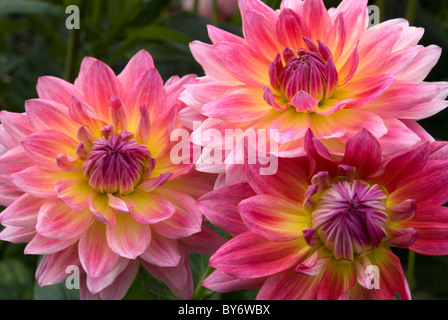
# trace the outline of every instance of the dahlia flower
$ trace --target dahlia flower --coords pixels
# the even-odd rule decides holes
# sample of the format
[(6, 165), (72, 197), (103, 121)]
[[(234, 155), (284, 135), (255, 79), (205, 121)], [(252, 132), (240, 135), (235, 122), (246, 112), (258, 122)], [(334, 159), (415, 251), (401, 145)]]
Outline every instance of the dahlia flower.
[[(435, 45), (426, 47), (417, 44), (425, 31), (421, 28), (411, 27), (405, 19), (393, 19), (368, 28), (367, 0), (343, 0), (337, 8), (326, 9), (322, 0), (283, 0), (280, 10), (272, 9), (259, 0), (239, 0), (243, 26), (243, 38), (212, 26), (207, 26), (212, 45), (195, 40), (190, 46), (193, 56), (203, 67), (205, 74), (194, 83), (186, 84), (186, 90), (181, 99), (190, 106), (182, 112), (183, 123), (190, 126), (193, 120), (203, 121), (201, 127), (194, 132), (192, 142), (205, 146), (209, 142), (198, 133), (211, 128), (223, 131), (228, 128), (255, 129), (263, 128), (271, 132), (278, 132), (277, 136), (270, 136), (279, 144), (277, 155), (281, 157), (303, 156), (303, 147), (305, 134), (309, 128), (333, 155), (342, 155), (347, 141), (363, 128), (369, 130), (380, 142), (383, 153), (387, 155), (403, 150), (425, 139), (427, 134), (415, 121), (434, 115), (447, 106), (447, 82), (424, 82), (425, 78), (441, 56), (441, 48)], [(205, 166), (198, 166), (199, 170), (212, 172)], [(223, 166), (220, 172), (226, 172)]]
[(4, 111), (0, 113), (1, 156), (0, 161), (0, 202), (7, 207), (0, 215), (0, 221), (5, 227), (0, 236), (2, 240), (26, 243), (25, 254), (44, 255), (35, 274), (40, 286), (63, 282), (67, 277), (66, 270), (67, 266), (76, 266), (81, 270), (80, 298), (121, 299), (132, 283), (140, 265), (166, 284), (180, 298), (192, 298), (193, 284), (188, 252), (210, 253), (222, 241), (205, 223), (196, 205), (196, 198), (211, 188), (212, 183), (191, 170), (192, 166), (187, 164), (173, 165), (169, 158), (172, 145), (169, 133), (180, 125), (176, 118), (177, 112), (184, 105), (177, 99), (184, 85), (196, 76), (172, 77), (165, 84), (155, 67), (151, 55), (143, 50), (135, 54), (118, 77), (106, 64), (93, 58), (85, 58), (82, 62), (79, 75), (74, 84), (49, 76), (39, 78), (37, 85), (38, 98), (26, 101), (24, 115)]
[[(392, 247), (408, 248), (420, 254), (433, 255), (448, 255), (448, 208), (441, 205), (448, 201), (448, 147), (446, 142), (423, 143), (382, 160), (380, 144), (373, 135), (364, 129), (348, 141), (341, 161), (333, 160), (324, 145), (309, 130), (305, 137), (306, 156), (292, 159), (282, 158), (276, 175), (259, 175), (252, 165), (248, 169), (248, 182), (224, 187), (201, 197), (198, 202), (202, 211), (211, 222), (227, 231), (233, 237), (210, 258), (210, 265), (217, 269), (202, 283), (208, 288), (221, 292), (240, 289), (259, 288), (257, 299), (393, 299), (397, 293), (401, 299), (410, 299), (410, 291), (402, 270), (399, 258), (394, 254)], [(377, 279), (371, 277), (375, 268)]]

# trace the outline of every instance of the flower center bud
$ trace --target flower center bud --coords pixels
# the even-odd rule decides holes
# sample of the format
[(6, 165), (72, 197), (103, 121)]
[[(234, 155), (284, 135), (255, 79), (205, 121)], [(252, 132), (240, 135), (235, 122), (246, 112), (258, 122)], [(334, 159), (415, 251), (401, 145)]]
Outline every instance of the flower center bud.
[(121, 130), (119, 134), (107, 134), (93, 142), (92, 146), (83, 165), (83, 172), (91, 187), (96, 189), (100, 192), (125, 194), (133, 191), (135, 187), (140, 181), (144, 172), (148, 169), (151, 156), (151, 154), (147, 147), (138, 143), (133, 137), (132, 133)]
[(288, 100), (292, 99), (295, 94), (300, 91), (305, 91), (315, 98), (322, 99), (324, 90), (326, 85), (325, 68), (325, 61), (317, 54), (313, 52), (309, 52), (304, 49), (300, 49), (296, 55), (291, 57), (287, 60), (282, 72), (278, 80), (280, 87), (283, 88), (285, 96)]
[(354, 181), (341, 181), (333, 183), (328, 189), (324, 191), (320, 197), (312, 214), (312, 223), (324, 245), (333, 252), (336, 259), (344, 259), (353, 260), (355, 254), (361, 254), (363, 251), (378, 247), (382, 240), (387, 234), (386, 232), (388, 216), (385, 203), (387, 197), (378, 185), (370, 185), (356, 180)]

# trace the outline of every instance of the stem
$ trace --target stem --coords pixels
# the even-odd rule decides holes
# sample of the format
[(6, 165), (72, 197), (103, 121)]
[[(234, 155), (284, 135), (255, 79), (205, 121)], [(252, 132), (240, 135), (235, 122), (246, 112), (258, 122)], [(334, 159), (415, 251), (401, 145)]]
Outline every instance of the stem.
[(212, 3), (212, 25), (216, 27), (217, 25), (218, 27), (218, 17), (219, 11), (218, 6), (218, 2), (217, 0), (213, 0)]
[(201, 278), (198, 283), (198, 286), (195, 288), (194, 298), (198, 300), (203, 300), (207, 288), (203, 286), (202, 285), (203, 280), (207, 277), (213, 272), (214, 268), (213, 268), (209, 266), (206, 270)]
[(377, 0), (376, 2), (376, 6), (378, 7), (380, 14), (380, 22), (385, 21), (385, 15), (384, 13), (386, 9), (386, 0)]
[(71, 29), (69, 32), (69, 36), (66, 55), (64, 70), (63, 75), (64, 80), (71, 82), (74, 80), (75, 67), (76, 59), (76, 53), (78, 38), (78, 30), (76, 29)]
[(198, 15), (199, 1), (200, 0), (194, 0), (193, 12), (196, 17)]
[(410, 25), (411, 25), (414, 23), (417, 9), (418, 5), (418, 0), (409, 0), (408, 5), (406, 11), (406, 21), (407, 19)]
[(411, 250), (408, 250), (408, 257), (407, 270), (406, 277), (410, 290), (412, 290), (413, 284), (414, 271), (415, 261), (415, 252)]

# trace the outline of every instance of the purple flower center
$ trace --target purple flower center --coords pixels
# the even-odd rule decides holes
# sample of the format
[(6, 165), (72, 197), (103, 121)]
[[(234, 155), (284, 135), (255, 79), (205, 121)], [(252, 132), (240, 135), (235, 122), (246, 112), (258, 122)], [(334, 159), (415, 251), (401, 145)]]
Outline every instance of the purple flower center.
[[(275, 106), (273, 99), (282, 109), (282, 105), (290, 103), (294, 104), (294, 96), (298, 93), (303, 92), (309, 95), (313, 99), (321, 101), (331, 96), (338, 82), (338, 74), (333, 62), (330, 50), (320, 41), (319, 46), (315, 45), (310, 39), (304, 38), (307, 45), (308, 49), (302, 48), (295, 52), (290, 47), (285, 48), (281, 55), (277, 54), (269, 68), (270, 87), (269, 89), (272, 95), (272, 99), (267, 99), (268, 103)], [(299, 105), (294, 107), (302, 109)]]
[(94, 141), (90, 150), (87, 155), (87, 159), (83, 164), (83, 172), (86, 179), (88, 179), (90, 186), (100, 192), (111, 193), (119, 193), (123, 194), (132, 192), (141, 179), (146, 170), (148, 170), (151, 158), (151, 154), (147, 147), (138, 143), (133, 137), (132, 133), (121, 130), (119, 134), (108, 134)]
[(386, 232), (388, 216), (385, 202), (387, 197), (378, 185), (369, 185), (360, 181), (339, 181), (334, 183), (326, 190), (321, 195), (312, 214), (312, 223), (320, 239), (328, 249), (332, 250), (336, 259), (344, 259), (353, 260), (355, 254), (361, 254), (363, 251), (378, 247), (387, 234)]

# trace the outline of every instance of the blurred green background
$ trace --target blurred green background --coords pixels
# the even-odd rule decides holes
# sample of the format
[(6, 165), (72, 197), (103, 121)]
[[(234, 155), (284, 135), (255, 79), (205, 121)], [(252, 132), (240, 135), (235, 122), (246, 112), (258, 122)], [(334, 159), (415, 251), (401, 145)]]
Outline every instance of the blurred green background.
[[(24, 100), (37, 97), (35, 86), (39, 76), (50, 75), (73, 81), (78, 72), (80, 63), (84, 56), (93, 56), (110, 65), (118, 75), (132, 55), (143, 48), (150, 52), (160, 73), (165, 80), (171, 76), (192, 73), (203, 76), (203, 71), (190, 54), (188, 43), (194, 40), (209, 41), (206, 30), (206, 24), (213, 24), (237, 34), (241, 34), (241, 18), (237, 10), (235, 14), (218, 15), (216, 11), (205, 17), (194, 4), (189, 8), (183, 7), (180, 0), (26, 0), (0, 0), (0, 109), (24, 112)], [(368, 2), (379, 6), (382, 21), (398, 17), (407, 18), (412, 25), (425, 28), (425, 33), (420, 43), (424, 45), (437, 44), (443, 49), (441, 58), (426, 80), (431, 81), (448, 81), (448, 2), (429, 0), (379, 0)], [(68, 290), (62, 284), (38, 289), (33, 278), (39, 257), (22, 255), (25, 245), (0, 242), (0, 299), (78, 299), (77, 292)], [(448, 299), (448, 257), (432, 257), (416, 255), (412, 291), (414, 299)], [(142, 270), (125, 298), (130, 299), (164, 299), (173, 298), (165, 286)], [(212, 294), (198, 285), (207, 272), (207, 257), (191, 255), (196, 285), (195, 298), (230, 299), (254, 299), (255, 290), (242, 291), (225, 294)], [(448, 109), (429, 119), (420, 122), (437, 140), (448, 140)], [(67, 30), (65, 23), (70, 14), (65, 12), (68, 5), (77, 5), (80, 10), (80, 29)], [(408, 255), (407, 250), (394, 250), (401, 259), (406, 271)], [(278, 8), (281, 0), (264, 0), (272, 8)], [(325, 0), (327, 8), (337, 6), (340, 1)]]

